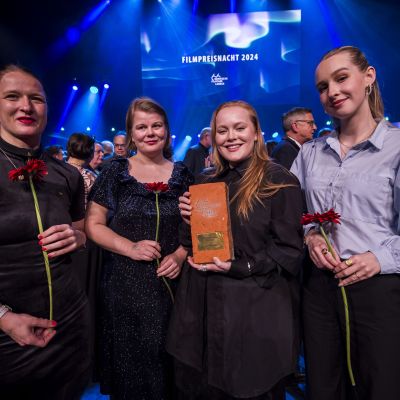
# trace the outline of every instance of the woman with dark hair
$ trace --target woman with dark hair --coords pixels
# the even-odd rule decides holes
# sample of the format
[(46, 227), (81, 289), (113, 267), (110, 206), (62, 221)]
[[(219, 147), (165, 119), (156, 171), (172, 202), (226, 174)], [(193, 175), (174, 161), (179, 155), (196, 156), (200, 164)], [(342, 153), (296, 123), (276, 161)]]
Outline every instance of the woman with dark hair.
[[(172, 163), (167, 159), (170, 133), (167, 116), (163, 108), (153, 100), (146, 98), (133, 100), (127, 112), (126, 123), (129, 150), (135, 149), (136, 154), (128, 159), (122, 158), (113, 160), (108, 168), (102, 172), (92, 189), (86, 222), (86, 230), (89, 237), (108, 252), (100, 288), (101, 313), (100, 324), (100, 374), (101, 392), (111, 394), (114, 399), (171, 399), (172, 378), (170, 361), (165, 349), (165, 339), (172, 303), (165, 280), (175, 279), (179, 274), (187, 252), (179, 245), (178, 227), (181, 220), (178, 205), (178, 198), (188, 187), (192, 180), (191, 174), (183, 163)], [(161, 192), (155, 194), (147, 184), (158, 182)], [(111, 222), (106, 218), (111, 214)]]
[[(230, 101), (219, 106), (213, 114), (211, 126), (215, 172), (206, 182), (225, 182), (229, 187), (229, 201), (235, 259), (225, 262), (214, 256), (214, 263), (198, 265), (189, 256), (188, 263), (184, 265), (173, 311), (166, 349), (176, 358), (176, 382), (180, 391), (179, 398), (194, 400), (233, 399), (237, 398), (279, 400), (285, 400), (285, 378), (295, 371), (298, 339), (299, 292), (296, 278), (302, 258), (302, 229), (300, 223), (302, 207), (301, 191), (296, 178), (284, 168), (270, 161), (264, 143), (257, 114), (252, 106), (242, 101)], [(179, 199), (182, 216), (190, 221), (190, 197), (188, 192)], [(183, 244), (187, 249), (191, 247), (190, 232), (182, 232)]]
[[(354, 46), (344, 46), (328, 52), (317, 66), (315, 77), (321, 103), (327, 113), (333, 118), (336, 128), (330, 135), (304, 144), (292, 168), (293, 172), (298, 176), (305, 194), (309, 212), (321, 212), (334, 208), (341, 216), (341, 224), (330, 227), (329, 236), (335, 254), (330, 254), (318, 227), (308, 227), (305, 239), (310, 255), (304, 277), (304, 318), (307, 389), (309, 400), (343, 400), (352, 399), (367, 400), (400, 399), (400, 386), (398, 382), (400, 347), (398, 343), (400, 335), (400, 237), (399, 233), (400, 155), (400, 131), (384, 119), (383, 106), (375, 71), (361, 51)], [(341, 287), (346, 287), (350, 324), (350, 338), (345, 336), (345, 315)], [(348, 366), (353, 371), (354, 381), (349, 380)], [(350, 345), (350, 358), (345, 358)]]
[(44, 151), (51, 156), (61, 161), (63, 161), (64, 157), (63, 150), (62, 146), (58, 145), (52, 145), (45, 147)]
[(85, 163), (92, 159), (94, 151), (95, 141), (92, 137), (82, 133), (74, 133), (70, 135), (67, 145), (67, 163), (74, 166), (79, 171), (82, 176), (84, 181), (85, 193), (85, 208), (87, 201), (87, 197), (96, 179), (96, 177), (94, 173), (84, 167)]
[[(32, 73), (22, 68), (12, 65), (0, 71), (0, 286), (0, 397), (8, 400), (21, 399), (71, 400), (78, 399), (88, 377), (89, 357), (87, 321), (88, 317), (87, 300), (73, 278), (69, 253), (84, 245), (86, 239), (83, 229), (84, 207), (83, 182), (79, 173), (68, 164), (59, 162), (42, 151), (40, 141), (47, 122), (47, 100), (42, 84)], [(53, 314), (55, 321), (47, 318)]]

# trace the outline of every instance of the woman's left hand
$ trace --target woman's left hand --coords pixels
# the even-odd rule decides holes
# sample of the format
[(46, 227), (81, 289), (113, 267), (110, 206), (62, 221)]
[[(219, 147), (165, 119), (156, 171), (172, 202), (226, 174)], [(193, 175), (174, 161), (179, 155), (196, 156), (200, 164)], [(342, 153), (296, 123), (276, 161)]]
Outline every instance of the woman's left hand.
[(42, 250), (48, 253), (49, 258), (53, 258), (73, 251), (84, 245), (86, 241), (86, 236), (82, 229), (79, 229), (74, 222), (72, 226), (67, 224), (55, 225), (49, 228), (39, 235), (39, 245), (42, 246)]
[(342, 262), (334, 269), (335, 277), (340, 279), (339, 286), (345, 286), (356, 283), (363, 280), (367, 279), (375, 275), (380, 273), (381, 269), (380, 264), (378, 260), (375, 255), (371, 252), (364, 253), (352, 256), (348, 259)]
[(231, 267), (231, 262), (229, 261), (225, 262), (221, 261), (218, 257), (213, 257), (213, 259), (214, 263), (200, 264), (195, 264), (192, 257), (188, 257), (188, 263), (194, 268), (200, 271), (205, 272), (211, 271), (212, 272), (225, 272), (229, 271)]
[(175, 253), (172, 253), (163, 258), (157, 270), (157, 276), (159, 277), (164, 276), (168, 278), (172, 279), (176, 278), (179, 274), (180, 273), (183, 262)]

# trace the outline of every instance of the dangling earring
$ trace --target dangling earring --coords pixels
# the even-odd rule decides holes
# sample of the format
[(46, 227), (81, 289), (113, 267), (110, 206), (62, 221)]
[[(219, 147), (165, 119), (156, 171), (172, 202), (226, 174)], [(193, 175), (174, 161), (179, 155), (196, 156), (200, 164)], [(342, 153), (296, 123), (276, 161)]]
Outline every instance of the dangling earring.
[(366, 91), (366, 95), (369, 96), (371, 95), (372, 91), (372, 84), (371, 84), (367, 86), (365, 90)]

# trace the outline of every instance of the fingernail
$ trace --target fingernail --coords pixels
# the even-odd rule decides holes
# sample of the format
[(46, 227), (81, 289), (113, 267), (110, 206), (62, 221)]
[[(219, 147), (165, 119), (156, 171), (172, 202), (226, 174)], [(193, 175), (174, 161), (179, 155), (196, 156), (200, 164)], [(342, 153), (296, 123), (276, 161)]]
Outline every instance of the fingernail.
[(39, 244), (40, 246), (44, 243), (43, 242), (42, 240), (39, 240)]
[(51, 326), (55, 327), (56, 325), (57, 327), (57, 322), (55, 321), (51, 321)]
[(39, 239), (43, 239), (43, 237), (40, 233), (38, 236)]
[(48, 254), (48, 258), (52, 258), (55, 256), (52, 254)]
[(46, 247), (42, 247), (42, 251), (47, 251), (47, 248)]

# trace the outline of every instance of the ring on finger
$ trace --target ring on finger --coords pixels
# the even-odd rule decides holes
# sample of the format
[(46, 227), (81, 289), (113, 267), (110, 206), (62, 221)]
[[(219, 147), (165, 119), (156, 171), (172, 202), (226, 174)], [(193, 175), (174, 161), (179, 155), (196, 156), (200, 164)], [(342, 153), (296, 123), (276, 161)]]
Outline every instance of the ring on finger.
[(345, 261), (344, 263), (348, 266), (350, 267), (353, 263), (353, 260), (350, 258), (346, 260)]
[(200, 267), (200, 270), (203, 272), (207, 272), (207, 266), (203, 265), (205, 266)]
[(321, 251), (322, 254), (325, 255), (328, 253), (328, 249), (327, 248), (323, 248)]

